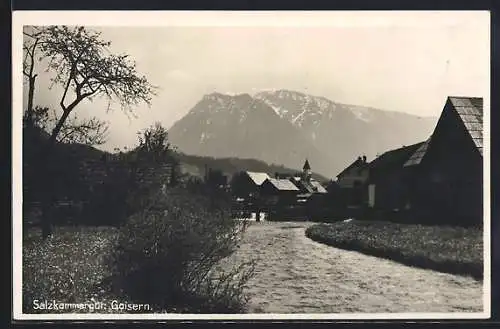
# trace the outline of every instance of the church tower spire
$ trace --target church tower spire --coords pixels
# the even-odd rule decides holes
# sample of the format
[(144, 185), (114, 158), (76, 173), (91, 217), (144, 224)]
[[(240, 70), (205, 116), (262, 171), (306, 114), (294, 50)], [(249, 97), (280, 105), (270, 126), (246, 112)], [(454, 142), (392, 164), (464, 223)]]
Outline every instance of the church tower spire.
[(305, 179), (306, 179), (310, 178), (312, 173), (310, 165), (308, 159), (306, 158), (303, 168), (303, 175)]

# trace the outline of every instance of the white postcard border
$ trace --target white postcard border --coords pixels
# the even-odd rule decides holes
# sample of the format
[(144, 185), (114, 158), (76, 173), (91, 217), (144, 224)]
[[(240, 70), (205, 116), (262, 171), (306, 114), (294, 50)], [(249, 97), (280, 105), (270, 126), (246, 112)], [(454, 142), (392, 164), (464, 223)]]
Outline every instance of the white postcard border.
[[(99, 314), (95, 313), (81, 314), (26, 314), (22, 312), (22, 106), (23, 102), (22, 49), (22, 25), (65, 25), (154, 27), (159, 26), (264, 26), (268, 27), (287, 26), (313, 27), (318, 26), (413, 26), (422, 24), (422, 15), (438, 15), (442, 24), (458, 24), (463, 23), (461, 16), (471, 12), (454, 11), (452, 15), (446, 11), (383, 11), (379, 12), (361, 11), (345, 11), (341, 12), (327, 11), (274, 11), (270, 12), (258, 11), (249, 12), (245, 11), (121, 11), (14, 11), (12, 17), (12, 79), (13, 83), (12, 138), (12, 194), (13, 274), (13, 319), (18, 320), (248, 320), (319, 320), (442, 319), (488, 319), (491, 315), (491, 291), (490, 176), (490, 106), (489, 89), (484, 98), (484, 144), (483, 149), (484, 189), (484, 262), (483, 299), (483, 312), (471, 313), (349, 313), (317, 314), (131, 314)], [(482, 16), (488, 23), (489, 35), (490, 15), (489, 11), (475, 11), (476, 15)]]

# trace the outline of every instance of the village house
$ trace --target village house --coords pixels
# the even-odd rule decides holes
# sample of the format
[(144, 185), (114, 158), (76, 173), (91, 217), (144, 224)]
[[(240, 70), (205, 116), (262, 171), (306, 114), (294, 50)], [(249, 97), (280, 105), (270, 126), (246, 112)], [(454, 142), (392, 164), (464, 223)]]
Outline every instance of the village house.
[(412, 156), (403, 166), (410, 172), (411, 206), (423, 217), (427, 216), (432, 223), (448, 223), (468, 225), (482, 223), (483, 209), (483, 99), (475, 97), (448, 97), (436, 126), (431, 136)]
[(260, 219), (260, 187), (270, 176), (266, 173), (260, 172), (242, 171), (233, 175), (231, 182), (231, 191), (233, 195), (233, 203), (232, 207), (234, 216), (240, 216), (247, 217), (253, 210), (256, 214), (256, 219)]
[(267, 173), (259, 172), (243, 171), (233, 175), (231, 183), (232, 192), (237, 198), (246, 199), (254, 197), (257, 197), (261, 186), (265, 180), (271, 178)]
[(260, 201), (261, 209), (268, 214), (268, 218), (273, 219), (282, 219), (284, 218), (291, 219), (295, 217), (303, 217), (303, 213), (299, 210), (302, 208), (297, 205), (298, 196), (300, 192), (299, 188), (289, 179), (279, 178), (270, 178), (265, 180), (261, 187)]
[(369, 175), (369, 165), (365, 156), (360, 156), (352, 163), (337, 175), (337, 185), (340, 189), (339, 194), (341, 200), (338, 201), (348, 208), (359, 208), (364, 205), (366, 198), (366, 185), (365, 185)]
[(370, 163), (368, 186), (368, 207), (385, 213), (404, 212), (400, 218), (431, 224), (452, 224), (466, 225), (482, 223), (483, 182), (482, 131), (483, 98), (467, 97), (448, 97), (433, 133), (426, 141), (386, 152)]

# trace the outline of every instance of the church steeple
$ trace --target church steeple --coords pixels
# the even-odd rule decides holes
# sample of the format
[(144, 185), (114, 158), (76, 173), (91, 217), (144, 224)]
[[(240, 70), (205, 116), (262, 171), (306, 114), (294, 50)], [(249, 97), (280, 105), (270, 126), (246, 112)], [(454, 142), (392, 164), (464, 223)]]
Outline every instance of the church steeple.
[(311, 169), (310, 165), (308, 161), (308, 159), (306, 159), (304, 164), (303, 169), (304, 171), (309, 170)]
[(310, 165), (308, 159), (306, 159), (303, 168), (303, 174), (304, 178), (309, 178), (311, 175), (312, 174)]

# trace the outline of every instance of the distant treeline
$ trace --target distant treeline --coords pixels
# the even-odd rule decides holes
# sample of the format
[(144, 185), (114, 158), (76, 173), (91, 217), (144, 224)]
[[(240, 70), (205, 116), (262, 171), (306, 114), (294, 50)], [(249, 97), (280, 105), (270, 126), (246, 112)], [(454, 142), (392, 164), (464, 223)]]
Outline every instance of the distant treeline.
[[(132, 183), (130, 155), (133, 151), (114, 153), (99, 150), (94, 147), (75, 143), (71, 144), (61, 143), (56, 143), (50, 165), (51, 170), (50, 185), (40, 184), (38, 179), (39, 175), (37, 159), (37, 154), (44, 146), (48, 138), (46, 133), (35, 128), (31, 131), (23, 130), (24, 135), (23, 152), (23, 206), (26, 213), (37, 210), (40, 205), (40, 197), (50, 189), (53, 195), (54, 202), (68, 202), (73, 205), (72, 212), (77, 207), (84, 207), (85, 213), (77, 216), (100, 223), (113, 219), (117, 221), (127, 213), (123, 203), (129, 204), (131, 200), (127, 191), (133, 190), (138, 192), (138, 187), (134, 187)], [(228, 176), (228, 182), (234, 173), (247, 170), (252, 171), (266, 172), (271, 175), (276, 172), (293, 174), (299, 171), (277, 165), (269, 165), (262, 161), (251, 159), (225, 158), (219, 159), (208, 157), (186, 155), (175, 151), (172, 155), (174, 163), (180, 163), (180, 169), (188, 176), (196, 176), (203, 179), (207, 170), (221, 173)], [(155, 177), (160, 178), (161, 168), (153, 169)], [(328, 180), (320, 175), (315, 175), (316, 179), (323, 182)], [(118, 209), (120, 213), (108, 213), (114, 209)]]

